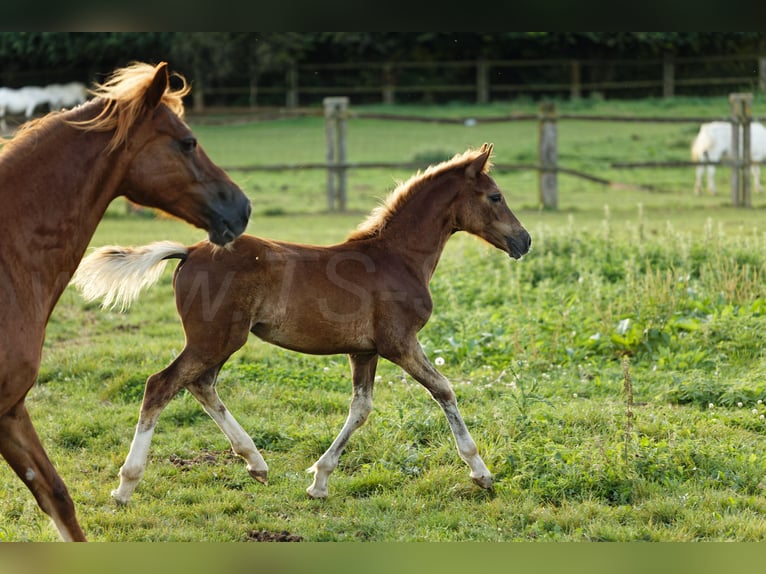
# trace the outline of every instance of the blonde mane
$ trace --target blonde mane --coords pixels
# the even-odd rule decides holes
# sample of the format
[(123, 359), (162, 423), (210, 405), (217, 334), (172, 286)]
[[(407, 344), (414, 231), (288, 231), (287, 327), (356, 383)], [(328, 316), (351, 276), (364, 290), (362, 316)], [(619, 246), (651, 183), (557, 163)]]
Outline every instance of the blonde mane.
[[(485, 148), (473, 149), (456, 155), (451, 159), (435, 165), (430, 166), (423, 172), (419, 171), (407, 180), (399, 183), (396, 187), (385, 199), (382, 204), (375, 208), (365, 220), (347, 237), (345, 241), (352, 241), (368, 239), (378, 236), (397, 211), (428, 182), (450, 170), (465, 168), (485, 152)], [(489, 159), (484, 166), (483, 171), (488, 172), (491, 168), (491, 163)]]
[[(144, 111), (144, 94), (154, 78), (157, 67), (144, 63), (133, 63), (127, 67), (117, 70), (102, 84), (97, 84), (88, 92), (96, 97), (107, 101), (100, 114), (91, 119), (83, 121), (71, 121), (70, 124), (84, 130), (103, 131), (115, 131), (107, 151), (112, 151), (125, 142), (130, 128)], [(177, 89), (171, 89), (169, 84), (160, 100), (181, 118), (184, 113), (183, 99), (191, 90), (184, 77), (176, 73), (174, 76), (180, 79), (182, 85)]]

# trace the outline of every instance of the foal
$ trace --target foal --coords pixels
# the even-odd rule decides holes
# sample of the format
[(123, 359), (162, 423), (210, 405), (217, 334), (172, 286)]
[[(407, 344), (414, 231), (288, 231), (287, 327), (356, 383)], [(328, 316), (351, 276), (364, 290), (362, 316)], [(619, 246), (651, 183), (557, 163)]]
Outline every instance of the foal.
[(120, 474), (120, 487), (112, 493), (117, 502), (127, 503), (145, 468), (151, 438), (161, 411), (182, 388), (188, 388), (229, 439), (235, 453), (247, 460), (247, 469), (256, 480), (266, 483), (268, 467), (255, 445), (220, 400), (215, 389), (216, 375), (230, 356), (245, 344), (249, 333), (281, 347), (310, 354), (349, 354), (354, 392), (347, 419), (335, 441), (310, 469), (315, 479), (306, 491), (314, 499), (328, 496), (328, 479), (352, 433), (364, 423), (372, 409), (372, 393), (377, 362), (380, 356), (400, 366), (426, 388), (443, 409), (453, 433), (460, 457), (468, 464), (473, 482), (486, 489), (492, 487), (492, 478), (460, 414), (451, 385), (429, 362), (416, 337), (433, 310), (428, 285), (447, 240), (460, 229), (479, 236), (517, 260), (529, 251), (531, 237), (510, 210), (496, 184), (487, 173), (492, 146), (486, 144), (419, 173), (393, 191), (386, 202), (342, 243), (324, 248), (243, 236), (223, 250), (205, 241), (189, 247), (167, 241), (139, 248), (103, 247), (84, 259), (74, 279), (86, 299), (104, 298), (104, 305), (128, 305), (142, 288), (157, 281), (168, 258), (182, 259), (173, 276), (176, 301), (186, 335), (186, 347), (166, 369), (149, 377), (133, 442)]

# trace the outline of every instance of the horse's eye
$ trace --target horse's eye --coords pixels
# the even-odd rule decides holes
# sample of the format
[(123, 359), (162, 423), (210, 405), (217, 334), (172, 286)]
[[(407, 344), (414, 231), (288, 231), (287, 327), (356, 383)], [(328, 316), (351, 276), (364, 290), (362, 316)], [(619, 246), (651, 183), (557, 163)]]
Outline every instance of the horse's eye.
[(494, 194), (490, 196), (489, 197), (490, 201), (492, 201), (494, 203), (500, 203), (502, 200), (502, 195), (498, 193), (499, 194)]
[(197, 141), (196, 138), (192, 137), (188, 137), (180, 140), (181, 147), (184, 152), (193, 152), (197, 145)]

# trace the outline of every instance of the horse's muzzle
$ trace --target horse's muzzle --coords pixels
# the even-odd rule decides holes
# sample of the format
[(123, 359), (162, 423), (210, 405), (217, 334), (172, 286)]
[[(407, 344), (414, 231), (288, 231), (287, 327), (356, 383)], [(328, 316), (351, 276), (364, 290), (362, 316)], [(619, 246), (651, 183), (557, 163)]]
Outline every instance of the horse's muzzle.
[(506, 241), (509, 255), (515, 259), (519, 259), (529, 251), (531, 246), (531, 237), (526, 230), (522, 229), (520, 232), (512, 236), (506, 237)]
[(232, 241), (244, 232), (247, 226), (251, 212), (250, 201), (238, 187), (228, 200), (218, 200), (209, 207), (208, 228), (208, 237), (212, 243), (223, 246)]

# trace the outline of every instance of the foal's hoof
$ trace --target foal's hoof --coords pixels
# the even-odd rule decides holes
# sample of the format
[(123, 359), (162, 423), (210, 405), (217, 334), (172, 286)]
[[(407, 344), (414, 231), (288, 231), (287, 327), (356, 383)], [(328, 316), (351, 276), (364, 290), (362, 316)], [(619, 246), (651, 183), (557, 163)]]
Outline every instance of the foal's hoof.
[(487, 490), (492, 490), (493, 487), (493, 483), (491, 475), (479, 475), (477, 476), (471, 476), (472, 481), (477, 485)]
[(248, 471), (252, 478), (261, 483), (267, 486), (268, 482), (267, 477), (268, 471), (264, 470), (248, 470)]

